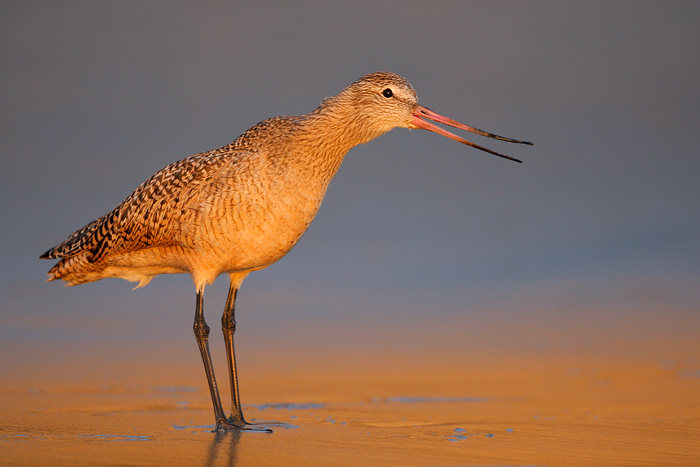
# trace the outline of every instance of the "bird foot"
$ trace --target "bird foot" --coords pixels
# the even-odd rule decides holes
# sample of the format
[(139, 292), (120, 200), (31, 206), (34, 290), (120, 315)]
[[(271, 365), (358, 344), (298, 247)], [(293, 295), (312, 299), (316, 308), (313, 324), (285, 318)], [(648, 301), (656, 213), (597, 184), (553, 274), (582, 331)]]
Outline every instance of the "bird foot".
[(232, 416), (225, 420), (218, 421), (214, 431), (242, 431), (265, 432), (271, 433), (273, 430), (269, 427), (286, 428), (294, 428), (295, 426), (287, 423), (274, 421), (264, 421), (252, 423), (245, 420), (245, 419)]
[(228, 431), (242, 431), (265, 432), (271, 433), (274, 430), (267, 428), (262, 424), (254, 423), (250, 423), (244, 420), (242, 421), (235, 421), (230, 419), (228, 420), (220, 420), (218, 421), (214, 430), (215, 432)]

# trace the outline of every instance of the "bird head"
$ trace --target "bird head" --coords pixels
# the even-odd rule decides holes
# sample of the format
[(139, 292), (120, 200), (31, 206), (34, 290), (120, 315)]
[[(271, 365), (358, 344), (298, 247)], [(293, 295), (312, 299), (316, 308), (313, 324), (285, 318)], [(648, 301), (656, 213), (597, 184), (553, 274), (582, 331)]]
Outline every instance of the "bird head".
[(447, 137), (461, 143), (504, 158), (519, 162), (520, 160), (504, 155), (481, 146), (458, 136), (430, 122), (430, 120), (498, 140), (522, 144), (532, 145), (531, 142), (517, 140), (496, 135), (464, 124), (439, 114), (419, 104), (416, 92), (411, 85), (405, 78), (390, 72), (375, 72), (362, 77), (343, 90), (338, 96), (350, 102), (354, 119), (371, 134), (369, 139), (374, 138), (394, 128), (399, 127), (414, 129), (425, 129)]

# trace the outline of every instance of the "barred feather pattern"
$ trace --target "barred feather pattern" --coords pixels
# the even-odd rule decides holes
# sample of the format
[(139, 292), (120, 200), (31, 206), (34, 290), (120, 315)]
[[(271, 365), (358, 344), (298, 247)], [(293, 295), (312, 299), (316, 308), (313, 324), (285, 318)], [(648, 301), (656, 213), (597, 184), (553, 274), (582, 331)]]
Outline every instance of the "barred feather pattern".
[[(397, 126), (408, 126), (416, 99), (414, 91), (404, 79), (392, 74), (379, 72), (360, 79), (335, 96), (326, 98), (316, 110), (304, 116), (271, 118), (252, 127), (227, 146), (183, 159), (164, 168), (147, 180), (119, 205), (110, 212), (72, 234), (63, 242), (44, 253), (41, 258), (61, 259), (49, 272), (49, 280), (63, 279), (71, 286), (108, 277), (119, 277), (145, 286), (156, 274), (190, 272), (199, 291), (224, 271), (244, 277), (248, 272), (263, 268), (283, 257), (297, 242), (309, 226), (320, 206), (328, 186), (349, 149), (374, 138)], [(391, 103), (381, 92), (387, 86), (391, 86), (395, 95)]]
[(172, 164), (158, 172), (140, 186), (118, 206), (109, 213), (92, 222), (68, 237), (65, 241), (46, 252), (41, 258), (62, 258), (62, 261), (49, 271), (50, 280), (60, 279), (79, 265), (91, 269), (90, 265), (97, 265), (107, 254), (117, 254), (121, 252), (171, 245), (177, 241), (175, 235), (176, 219), (184, 214), (186, 199), (185, 189), (189, 191), (195, 189), (203, 183), (227, 161), (230, 156), (224, 148), (192, 156)]

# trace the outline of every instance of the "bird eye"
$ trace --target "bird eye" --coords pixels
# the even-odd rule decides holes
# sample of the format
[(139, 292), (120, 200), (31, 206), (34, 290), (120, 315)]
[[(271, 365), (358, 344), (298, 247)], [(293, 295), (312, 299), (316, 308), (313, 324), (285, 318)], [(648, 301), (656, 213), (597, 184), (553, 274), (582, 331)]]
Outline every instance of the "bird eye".
[(389, 88), (385, 88), (382, 93), (384, 97), (388, 98), (393, 96), (393, 91)]

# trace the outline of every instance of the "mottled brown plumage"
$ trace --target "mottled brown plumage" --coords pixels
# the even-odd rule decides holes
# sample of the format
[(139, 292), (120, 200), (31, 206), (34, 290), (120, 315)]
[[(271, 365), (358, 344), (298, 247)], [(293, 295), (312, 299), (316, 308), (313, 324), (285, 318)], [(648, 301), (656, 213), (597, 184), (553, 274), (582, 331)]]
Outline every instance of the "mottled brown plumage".
[[(501, 140), (520, 142), (477, 130), (441, 116), (417, 104), (416, 92), (405, 79), (392, 73), (378, 72), (360, 78), (335, 96), (325, 99), (317, 109), (304, 116), (270, 118), (252, 127), (227, 146), (183, 159), (170, 165), (153, 175), (112, 211), (69, 236), (64, 242), (47, 251), (40, 257), (60, 260), (49, 272), (49, 280), (63, 279), (71, 286), (113, 276), (133, 281), (143, 286), (160, 273), (191, 273), (197, 292), (195, 328), (212, 394), (218, 429), (243, 428), (246, 424), (240, 409), (233, 351), (233, 309), (236, 291), (246, 276), (279, 260), (295, 245), (311, 223), (320, 206), (329, 183), (338, 170), (345, 155), (352, 147), (369, 141), (396, 127), (428, 129), (494, 154), (498, 154), (469, 142), (429, 123), (426, 118)], [(208, 330), (202, 314), (202, 298), (205, 285), (212, 283), (222, 272), (230, 275), (231, 291), (224, 316), (224, 330), (229, 358), (233, 399), (233, 414), (227, 420), (223, 415), (208, 350)]]
[(314, 112), (302, 117), (278, 117), (266, 120), (251, 128), (232, 143), (222, 148), (186, 158), (159, 171), (112, 211), (72, 235), (63, 243), (46, 252), (42, 257), (63, 259), (49, 272), (50, 280), (62, 279), (73, 285), (111, 277), (119, 277), (145, 285), (157, 274), (185, 272), (191, 273), (199, 291), (223, 272), (244, 273), (264, 267), (278, 260), (293, 247), (310, 223), (318, 209), (330, 181), (350, 148), (380, 135), (398, 124), (396, 112), (387, 114), (362, 113), (362, 108), (386, 97), (366, 95), (370, 87), (394, 86), (396, 98), (408, 103), (415, 103), (415, 93), (408, 83), (394, 74), (377, 73), (356, 82), (337, 96), (325, 100)]

